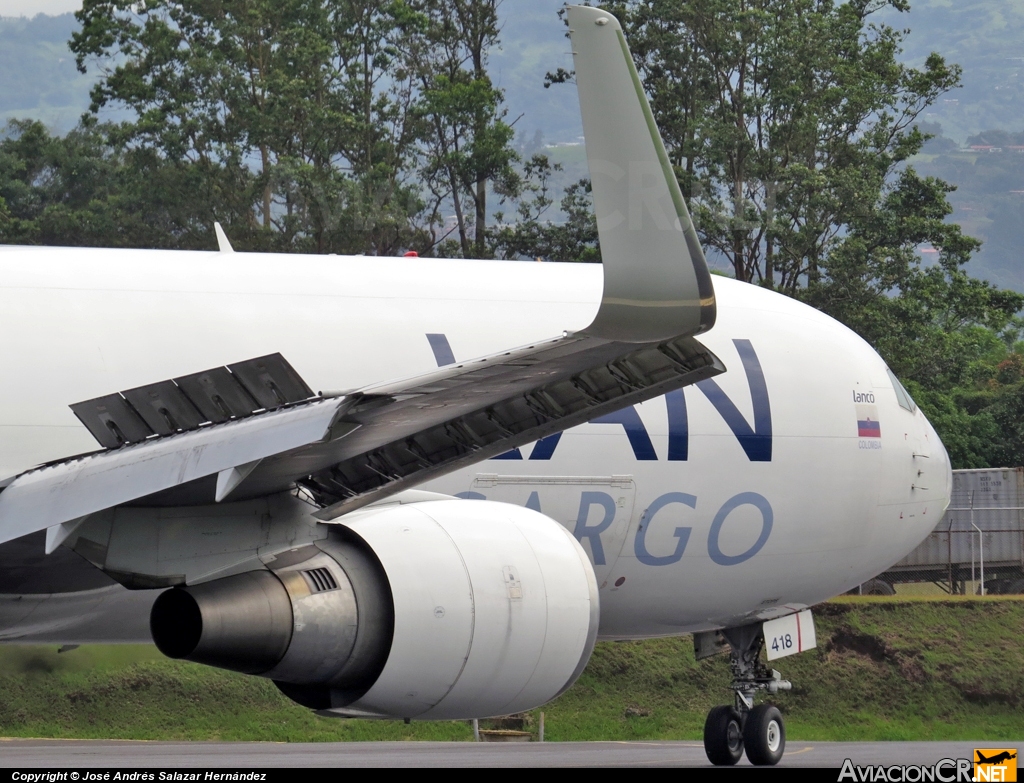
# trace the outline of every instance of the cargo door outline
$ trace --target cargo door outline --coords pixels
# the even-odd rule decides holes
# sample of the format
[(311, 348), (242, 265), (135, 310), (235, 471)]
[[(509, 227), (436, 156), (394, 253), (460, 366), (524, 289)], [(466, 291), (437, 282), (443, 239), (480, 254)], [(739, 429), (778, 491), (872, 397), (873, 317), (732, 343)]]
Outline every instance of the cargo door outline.
[[(544, 476), (477, 474), (463, 497), (503, 502), (534, 509), (556, 521), (576, 536), (593, 564), (598, 584), (602, 584), (615, 565), (633, 526), (636, 486), (633, 475), (594, 476)], [(609, 501), (614, 510), (612, 521), (608, 523)]]

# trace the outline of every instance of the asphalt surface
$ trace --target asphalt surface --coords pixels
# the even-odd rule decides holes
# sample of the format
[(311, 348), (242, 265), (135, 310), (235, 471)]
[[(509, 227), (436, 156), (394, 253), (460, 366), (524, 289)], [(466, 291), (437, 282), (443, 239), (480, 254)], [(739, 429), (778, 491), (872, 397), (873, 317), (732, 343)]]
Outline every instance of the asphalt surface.
[[(452, 743), (448, 742), (257, 743), (191, 742), (149, 742), (85, 740), (0, 740), (0, 765), (9, 769), (28, 768), (68, 769), (98, 767), (126, 769), (182, 769), (187, 768), (254, 769), (282, 767), (632, 767), (666, 766), (709, 767), (701, 742)], [(847, 757), (856, 765), (930, 765), (944, 758), (973, 758), (974, 747), (1005, 747), (999, 742), (790, 742), (780, 766), (797, 767), (841, 767)]]

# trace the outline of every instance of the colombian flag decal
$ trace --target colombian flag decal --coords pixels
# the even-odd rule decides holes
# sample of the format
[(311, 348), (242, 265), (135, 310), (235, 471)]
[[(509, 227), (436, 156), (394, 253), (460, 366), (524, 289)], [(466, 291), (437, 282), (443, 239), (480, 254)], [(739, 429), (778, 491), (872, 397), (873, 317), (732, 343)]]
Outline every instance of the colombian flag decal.
[(870, 405), (857, 405), (856, 407), (858, 434), (858, 438), (881, 438), (881, 434), (880, 423), (878, 419), (876, 406)]

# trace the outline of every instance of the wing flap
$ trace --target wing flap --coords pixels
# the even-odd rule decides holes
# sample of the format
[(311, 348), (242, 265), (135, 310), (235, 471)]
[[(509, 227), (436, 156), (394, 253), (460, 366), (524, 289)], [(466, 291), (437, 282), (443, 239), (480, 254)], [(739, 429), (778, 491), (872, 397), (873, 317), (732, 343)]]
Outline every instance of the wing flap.
[[(484, 394), (477, 405), (460, 406), (455, 393), (431, 396), (441, 420), (431, 426), (409, 409), (417, 407), (417, 400), (404, 400), (364, 417), (356, 407), (346, 419), (362, 425), (350, 443), (338, 443), (341, 458), (326, 469), (313, 473), (303, 483), (325, 507), (316, 516), (327, 521), (398, 491), (620, 409), (718, 374), (725, 369), (716, 357), (693, 338), (682, 338), (654, 346), (629, 346), (635, 350), (623, 355), (623, 344), (591, 345), (571, 358), (534, 366), (550, 370), (543, 383), (525, 388), (511, 381), (496, 402), (492, 402)], [(441, 398), (452, 396), (452, 405), (445, 405)], [(491, 380), (500, 385), (500, 375)]]
[(353, 423), (340, 428), (331, 426), (346, 400), (321, 400), (220, 425), (216, 425), (48, 465), (21, 474), (0, 493), (0, 543), (203, 478), (250, 463), (262, 457), (285, 453), (356, 428)]
[[(327, 520), (445, 473), (494, 456), (629, 405), (643, 401), (725, 371), (722, 363), (695, 338), (684, 337), (647, 346), (570, 336), (518, 351), (512, 351), (432, 373), (425, 384), (418, 379), (369, 387), (352, 396), (339, 422), (359, 426), (346, 438), (313, 445), (299, 453), (277, 455), (260, 463), (236, 488), (231, 499), (245, 499), (288, 488), (298, 480), (326, 507), (318, 516)], [(520, 360), (527, 356), (534, 360), (525, 376)]]

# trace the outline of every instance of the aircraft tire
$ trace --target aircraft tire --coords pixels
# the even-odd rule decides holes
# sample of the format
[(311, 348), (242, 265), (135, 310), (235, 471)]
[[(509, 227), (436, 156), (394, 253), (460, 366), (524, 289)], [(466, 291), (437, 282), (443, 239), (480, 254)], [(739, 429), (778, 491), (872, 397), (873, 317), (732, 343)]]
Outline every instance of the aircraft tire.
[(735, 765), (743, 754), (744, 742), (740, 716), (732, 706), (722, 705), (711, 709), (706, 720), (704, 730), (704, 745), (707, 757), (712, 764), (720, 766), (728, 766)]
[(896, 591), (892, 584), (882, 579), (877, 578), (868, 581), (862, 585), (862, 595), (887, 596), (895, 595)]
[(777, 764), (782, 758), (785, 748), (785, 732), (784, 723), (780, 712), (774, 705), (762, 704), (753, 708), (748, 715), (743, 728), (743, 743), (747, 757), (751, 764), (761, 766)]

